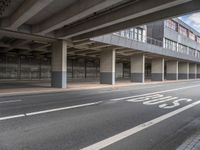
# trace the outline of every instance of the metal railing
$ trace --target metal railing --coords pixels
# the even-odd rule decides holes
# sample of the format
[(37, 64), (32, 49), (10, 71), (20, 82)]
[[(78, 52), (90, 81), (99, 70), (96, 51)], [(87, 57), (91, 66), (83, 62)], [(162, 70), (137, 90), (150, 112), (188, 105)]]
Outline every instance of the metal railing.
[(163, 47), (163, 41), (155, 39), (151, 37), (148, 37), (144, 35), (140, 35), (140, 36), (137, 34), (133, 34), (136, 36), (130, 36), (131, 34), (127, 34), (127, 31), (126, 32), (127, 35), (124, 35), (120, 34), (120, 32), (113, 33), (114, 35), (122, 37), (128, 39), (136, 41), (150, 44), (155, 45), (161, 47)]
[(146, 37), (146, 43), (154, 45), (161, 47), (163, 47), (163, 41), (158, 40), (150, 37)]

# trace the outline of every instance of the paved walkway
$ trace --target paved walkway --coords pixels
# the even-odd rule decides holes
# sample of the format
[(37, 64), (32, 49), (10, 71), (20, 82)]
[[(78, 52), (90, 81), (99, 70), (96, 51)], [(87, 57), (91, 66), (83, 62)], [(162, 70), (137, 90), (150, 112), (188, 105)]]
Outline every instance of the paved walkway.
[(180, 146), (176, 149), (179, 150), (200, 150), (200, 132), (198, 132), (192, 136), (188, 139)]
[[(20, 81), (11, 80), (7, 81), (0, 81), (0, 96), (12, 95), (25, 94), (40, 93), (59, 92), (65, 91), (80, 90), (96, 89), (101, 88), (116, 88), (126, 86), (144, 85), (147, 84), (158, 84), (162, 82), (152, 82), (148, 80), (144, 83), (134, 83), (127, 80), (121, 80), (115, 83), (117, 84), (113, 85), (101, 84), (100, 83), (96, 81), (92, 82), (86, 81), (88, 82), (70, 82), (69, 81), (68, 86), (66, 89), (54, 88), (51, 87), (50, 81), (46, 81), (42, 80), (38, 81), (39, 80), (25, 81)], [(178, 81), (164, 81), (164, 83), (171, 82), (176, 82), (187, 81), (185, 80), (180, 80)]]

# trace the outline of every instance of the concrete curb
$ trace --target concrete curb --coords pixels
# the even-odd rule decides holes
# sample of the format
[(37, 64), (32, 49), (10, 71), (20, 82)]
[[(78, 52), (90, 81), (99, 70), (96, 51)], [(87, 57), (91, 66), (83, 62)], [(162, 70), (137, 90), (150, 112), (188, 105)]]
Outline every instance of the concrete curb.
[(171, 83), (186, 82), (195, 81), (199, 81), (200, 79), (191, 79), (189, 80), (178, 80), (174, 81), (174, 80), (169, 81), (157, 82), (153, 82), (137, 83), (127, 83), (120, 85), (121, 84), (111, 85), (105, 85), (89, 87), (83, 87), (85, 88), (81, 87), (75, 88), (57, 89), (46, 89), (38, 90), (26, 91), (20, 92), (22, 91), (16, 92), (10, 92), (0, 93), (0, 97), (9, 96), (25, 95), (38, 94), (43, 94), (54, 93), (58, 93), (74, 91), (81, 91), (97, 89), (112, 88), (114, 89), (120, 87), (124, 87), (140, 85), (152, 85), (166, 83)]

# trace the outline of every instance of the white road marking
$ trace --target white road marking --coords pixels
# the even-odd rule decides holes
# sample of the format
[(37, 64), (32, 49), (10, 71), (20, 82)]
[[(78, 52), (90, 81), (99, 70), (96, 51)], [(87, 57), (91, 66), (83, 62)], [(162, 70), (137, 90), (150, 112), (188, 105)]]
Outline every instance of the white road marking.
[[(171, 109), (175, 107), (178, 107), (179, 106), (181, 101), (190, 102), (192, 101), (192, 99), (184, 98), (175, 97), (171, 96), (165, 96), (161, 94), (152, 94), (154, 95), (143, 96), (131, 99), (126, 100), (126, 101), (131, 102), (137, 103), (138, 102), (142, 102), (142, 104), (147, 105), (160, 105), (157, 107), (161, 108), (166, 109)], [(173, 103), (170, 106), (169, 102)]]
[(20, 118), (23, 117), (36, 115), (43, 114), (47, 113), (60, 111), (65, 110), (77, 108), (89, 106), (100, 104), (102, 101), (98, 101), (98, 102), (89, 103), (77, 105), (65, 107), (52, 109), (41, 111), (33, 112), (29, 113), (21, 114), (10, 116), (0, 117), (0, 121), (12, 119), (16, 118)]
[(25, 115), (23, 114), (20, 114), (11, 116), (2, 117), (1, 116), (0, 121), (11, 119), (23, 117), (25, 117)]
[(173, 101), (171, 100), (176, 100), (179, 98), (177, 97), (168, 96), (166, 97), (161, 98), (157, 99), (155, 99), (148, 101), (142, 103), (145, 105), (154, 105), (159, 104), (164, 102)]
[(183, 107), (171, 112), (161, 116), (152, 120), (141, 124), (125, 131), (108, 138), (94, 144), (89, 146), (82, 149), (80, 150), (99, 150), (104, 148), (108, 146), (126, 138), (137, 133), (138, 132), (150, 127), (159, 123), (180, 113), (193, 107), (199, 104), (200, 104), (200, 100), (196, 102), (195, 102)]
[(179, 102), (183, 101), (187, 102), (191, 102), (192, 100), (193, 99), (182, 98), (177, 100), (176, 100), (172, 102), (172, 105), (164, 104), (159, 105), (159, 108), (168, 109), (170, 109), (178, 106), (181, 104)]
[(88, 106), (95, 105), (100, 103), (103, 101), (97, 101), (99, 102), (89, 103), (78, 105), (77, 105), (66, 107), (52, 109), (40, 111), (28, 113), (26, 113), (26, 116), (31, 116), (41, 114), (53, 112), (65, 110), (70, 109), (83, 107)]
[(190, 86), (179, 88), (172, 89), (160, 91), (154, 92), (143, 94), (133, 96), (125, 97), (120, 98), (110, 99), (110, 101), (118, 101), (125, 100), (137, 97), (150, 95), (153, 94), (163, 93), (175, 91), (186, 89), (197, 87), (199, 87), (200, 85), (196, 85), (194, 86)]
[(156, 94), (154, 95), (142, 96), (130, 99), (129, 99), (125, 101), (134, 102), (141, 102), (149, 100), (163, 97), (165, 95), (157, 94)]
[(0, 104), (7, 103), (13, 103), (23, 101), (21, 100), (9, 100), (7, 101), (0, 101)]

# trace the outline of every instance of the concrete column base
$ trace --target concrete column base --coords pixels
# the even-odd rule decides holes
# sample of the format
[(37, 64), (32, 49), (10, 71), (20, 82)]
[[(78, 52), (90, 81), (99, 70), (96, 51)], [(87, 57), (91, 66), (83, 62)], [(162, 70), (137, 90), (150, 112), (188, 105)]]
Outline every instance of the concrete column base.
[(186, 73), (179, 73), (178, 75), (178, 79), (188, 79), (188, 74)]
[(65, 71), (52, 71), (52, 75), (51, 86), (57, 88), (66, 88), (67, 78), (67, 72)]
[(151, 76), (151, 80), (154, 81), (163, 81), (164, 79), (163, 78), (163, 74), (161, 73), (152, 73)]
[(100, 72), (100, 84), (109, 84), (114, 85), (115, 83), (115, 72)]
[(169, 80), (177, 80), (177, 74), (175, 73), (167, 73), (166, 75), (166, 79)]
[(143, 84), (144, 80), (144, 73), (131, 73), (131, 82), (142, 82)]

